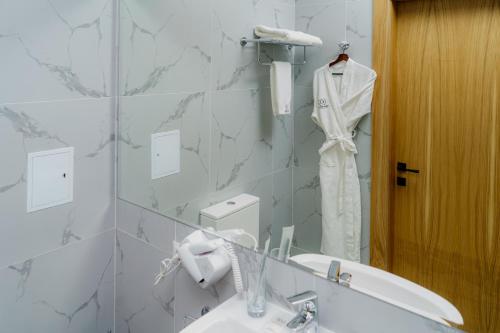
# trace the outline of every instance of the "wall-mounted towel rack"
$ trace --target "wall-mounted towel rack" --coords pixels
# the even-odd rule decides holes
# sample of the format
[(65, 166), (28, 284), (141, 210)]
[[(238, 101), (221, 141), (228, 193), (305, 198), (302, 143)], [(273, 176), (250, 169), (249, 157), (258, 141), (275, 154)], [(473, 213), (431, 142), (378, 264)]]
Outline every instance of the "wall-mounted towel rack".
[(292, 63), (292, 65), (303, 65), (307, 63), (306, 52), (306, 48), (314, 45), (308, 44), (296, 43), (273, 39), (260, 38), (251, 39), (244, 37), (240, 39), (241, 46), (245, 46), (249, 43), (257, 43), (258, 63), (262, 65), (270, 66), (272, 62), (263, 62), (261, 59), (261, 44), (275, 45), (284, 46), (290, 50), (294, 47), (303, 47), (303, 61), (298, 63)]

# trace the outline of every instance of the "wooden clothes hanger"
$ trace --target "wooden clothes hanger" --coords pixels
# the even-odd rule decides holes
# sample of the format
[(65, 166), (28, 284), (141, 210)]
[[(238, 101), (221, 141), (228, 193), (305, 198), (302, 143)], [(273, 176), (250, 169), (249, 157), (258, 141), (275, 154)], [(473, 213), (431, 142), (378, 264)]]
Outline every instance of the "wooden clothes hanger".
[[(333, 61), (329, 63), (329, 67), (331, 67), (343, 61), (347, 62), (349, 59), (349, 55), (344, 52), (349, 48), (350, 45), (349, 42), (345, 41), (343, 41), (338, 44), (340, 49), (340, 52), (337, 58)], [(343, 75), (343, 73), (332, 73), (332, 75)]]

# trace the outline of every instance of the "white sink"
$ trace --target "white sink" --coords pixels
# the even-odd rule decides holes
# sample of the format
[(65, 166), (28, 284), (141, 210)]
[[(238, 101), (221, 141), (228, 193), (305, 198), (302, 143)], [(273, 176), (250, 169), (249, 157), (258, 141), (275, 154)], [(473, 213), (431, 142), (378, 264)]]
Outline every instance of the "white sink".
[(448, 325), (447, 321), (462, 325), (463, 319), (459, 311), (452, 304), (442, 297), (427, 289), (410, 281), (385, 271), (366, 265), (325, 255), (315, 254), (300, 254), (289, 259), (316, 272), (318, 275), (326, 277), (331, 261), (336, 260), (341, 263), (340, 269), (340, 273), (347, 272), (353, 275), (350, 285), (351, 288), (385, 301), (426, 317)]
[[(265, 316), (258, 318), (253, 318), (248, 315), (246, 309), (246, 300), (238, 294), (231, 298), (194, 322), (181, 331), (180, 333), (257, 333), (275, 332), (286, 333), (293, 332), (286, 327), (286, 323), (296, 315), (292, 312), (275, 304), (268, 302)], [(334, 333), (326, 329), (320, 328), (319, 333)], [(280, 329), (278, 330), (267, 330), (271, 327)]]
[[(214, 321), (207, 327), (202, 332), (209, 333), (231, 333), (235, 332), (244, 333), (254, 333), (255, 330), (250, 329), (245, 326), (240, 324), (236, 321), (232, 319), (223, 319)], [(191, 332), (191, 330), (187, 330), (186, 332)], [(185, 330), (181, 331), (185, 333)]]

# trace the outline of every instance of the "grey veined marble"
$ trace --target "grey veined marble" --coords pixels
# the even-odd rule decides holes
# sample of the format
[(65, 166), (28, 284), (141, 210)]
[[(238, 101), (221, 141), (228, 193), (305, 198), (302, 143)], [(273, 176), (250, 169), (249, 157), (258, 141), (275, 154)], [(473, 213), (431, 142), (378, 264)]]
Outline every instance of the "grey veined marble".
[(188, 0), (158, 0), (148, 1), (146, 6), (141, 0), (120, 0), (121, 7), (120, 24), (121, 65), (120, 72), (120, 93), (125, 96), (130, 96), (155, 93), (187, 92), (204, 90), (208, 89), (210, 68), (212, 61), (210, 50), (210, 1)]
[(174, 293), (173, 276), (169, 276), (158, 286), (153, 286), (154, 276), (158, 273), (160, 261), (170, 255), (118, 230), (116, 244), (117, 261), (116, 266), (116, 332), (120, 333), (137, 332), (161, 332), (172, 333), (174, 325)]
[[(208, 192), (209, 182), (209, 141), (210, 129), (208, 125), (210, 118), (208, 110), (208, 94), (204, 92), (125, 97), (121, 99), (120, 121), (118, 139), (118, 152), (119, 193), (120, 197), (150, 209), (163, 210), (173, 207)], [(181, 135), (181, 172), (167, 177), (151, 180), (150, 148), (151, 144), (151, 134), (168, 131), (179, 128)]]
[(101, 235), (73, 245), (68, 246), (63, 250), (50, 253), (14, 264), (0, 270), (0, 332), (74, 332), (85, 333), (92, 332), (107, 333), (113, 330), (114, 260), (113, 253), (114, 231), (110, 231)]
[(109, 96), (111, 92), (112, 26), (113, 2), (109, 0), (95, 0), (80, 2), (75, 0), (67, 1), (45, 1), (19, 0), (0, 2), (0, 49), (4, 50), (0, 54), (0, 103), (89, 97), (94, 98)]

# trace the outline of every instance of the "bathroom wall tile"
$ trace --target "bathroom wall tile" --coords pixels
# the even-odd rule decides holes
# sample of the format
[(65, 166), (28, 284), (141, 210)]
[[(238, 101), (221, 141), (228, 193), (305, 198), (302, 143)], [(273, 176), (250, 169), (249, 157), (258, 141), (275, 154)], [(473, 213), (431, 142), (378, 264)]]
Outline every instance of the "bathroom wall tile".
[(312, 87), (295, 86), (294, 103), (294, 141), (295, 165), (300, 167), (309, 168), (318, 168), (320, 157), (318, 151), (325, 140), (325, 136), (321, 128), (319, 127), (312, 121), (311, 116), (313, 109)]
[(274, 221), (274, 210), (282, 207), (275, 207), (273, 200), (273, 180), (274, 175), (269, 175), (251, 183), (251, 187), (248, 192), (243, 192), (259, 197), (259, 248), (263, 248), (270, 235)]
[(207, 307), (213, 309), (231, 297), (235, 294), (233, 278), (230, 272), (214, 286), (203, 289), (195, 282), (185, 269), (182, 268), (175, 272), (175, 332), (178, 332), (192, 322), (192, 318), (200, 318), (203, 307)]
[[(209, 182), (210, 116), (208, 110), (208, 97), (206, 92), (191, 93), (139, 96), (121, 98), (121, 105), (119, 129), (119, 197), (142, 206), (159, 211), (163, 211), (208, 192)], [(150, 152), (151, 134), (160, 132), (169, 131), (176, 129), (181, 131), (181, 169), (180, 173), (157, 179), (151, 181), (151, 159)]]
[(367, 66), (371, 67), (372, 63), (372, 0), (346, 0), (346, 13), (347, 35), (347, 40), (350, 42), (349, 55), (358, 62)]
[(272, 115), (269, 89), (250, 90), (214, 93), (212, 97), (212, 132), (211, 137), (212, 143), (211, 170), (213, 189), (219, 191), (233, 185), (262, 177), (272, 171), (272, 152), (273, 148), (272, 133)]
[(112, 84), (111, 72), (112, 46), (112, 28), (113, 2), (105, 0), (92, 0), (83, 2), (75, 0), (67, 1), (52, 1), (19, 0), (0, 2), (0, 73), (0, 103), (89, 97), (96, 98), (110, 95)]
[(64, 247), (55, 251), (14, 264), (0, 270), (0, 332), (45, 332), (62, 333), (66, 332), (85, 333), (91, 332), (106, 333), (113, 331), (113, 300), (114, 286), (113, 255), (114, 231), (109, 231), (96, 237)]
[(322, 39), (324, 43), (322, 47), (313, 47), (309, 48), (308, 53), (307, 64), (295, 67), (295, 85), (308, 86), (312, 86), (313, 74), (316, 69), (326, 64), (337, 56), (338, 52), (338, 42), (346, 39), (345, 4), (344, 0), (336, 0), (325, 3), (321, 3), (309, 6), (298, 6), (296, 9), (296, 29), (318, 36)]
[(319, 253), (321, 242), (322, 229), (321, 222), (322, 221), (320, 180), (317, 168), (303, 168), (299, 167), (293, 169), (293, 195), (293, 218), (295, 229), (294, 246), (313, 253)]
[(174, 294), (174, 273), (170, 274), (156, 286), (153, 286), (155, 276), (159, 271), (161, 261), (169, 255), (153, 247), (142, 241), (129, 236), (123, 232), (117, 231), (116, 252), (117, 256), (116, 271), (116, 333), (141, 332), (155, 332), (174, 333), (174, 306), (175, 301)]
[(286, 115), (284, 116), (277, 116), (273, 118), (272, 123), (272, 160), (273, 170), (279, 170), (292, 167), (294, 163), (293, 142), (293, 131), (294, 121), (292, 115)]
[(271, 248), (276, 248), (280, 245), (282, 234), (282, 227), (293, 225), (293, 191), (292, 187), (293, 177), (292, 168), (288, 168), (276, 173), (272, 177), (273, 184), (272, 205), (272, 214), (271, 241)]
[[(99, 233), (114, 227), (113, 192), (113, 157), (114, 151), (113, 116), (111, 110), (111, 100), (107, 98), (69, 101), (0, 105), (0, 139), (7, 144), (0, 145), (0, 155), (5, 157), (0, 176), (0, 210), (2, 214), (2, 223), (0, 223), (0, 267), (23, 260)], [(30, 213), (26, 213), (26, 177), (27, 153), (58, 148), (68, 146), (75, 147), (74, 201), (67, 204)]]
[(431, 333), (456, 332), (460, 331), (450, 327), (445, 326), (379, 300), (342, 286), (322, 278), (315, 277), (315, 285), (319, 303), (320, 315), (320, 324), (336, 332), (345, 332), (360, 333), (364, 332), (385, 333), (397, 333), (401, 332), (416, 333), (427, 332)]
[[(239, 42), (242, 37), (253, 38), (253, 30), (256, 25), (261, 24), (291, 29), (294, 25), (293, 14), (293, 7), (285, 1), (242, 0), (238, 1), (226, 0), (214, 0), (212, 11), (212, 34), (211, 47), (213, 59), (213, 76), (211, 86), (213, 90), (242, 89), (254, 89), (269, 86), (269, 80), (268, 67), (257, 64), (257, 53), (256, 46), (252, 44), (242, 47)], [(263, 47), (263, 61), (270, 61), (273, 57), (273, 49), (269, 47)]]
[(172, 241), (173, 243), (175, 232), (175, 221), (169, 218), (131, 203), (118, 199), (117, 202), (117, 225), (118, 229), (124, 231), (133, 236), (163, 251), (164, 253), (171, 254), (173, 250)]
[(212, 60), (210, 52), (210, 1), (198, 0), (153, 0), (146, 3), (139, 0), (121, 0), (121, 39), (121, 57), (120, 82), (121, 94), (128, 96), (142, 94), (174, 92), (193, 92), (208, 89), (210, 68)]

